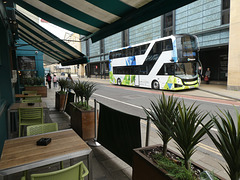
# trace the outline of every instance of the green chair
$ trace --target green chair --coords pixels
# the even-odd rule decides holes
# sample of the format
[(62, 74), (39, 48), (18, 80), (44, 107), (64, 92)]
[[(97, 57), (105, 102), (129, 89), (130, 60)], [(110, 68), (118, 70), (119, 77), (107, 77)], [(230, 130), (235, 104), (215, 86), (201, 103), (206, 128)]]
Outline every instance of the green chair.
[(46, 133), (49, 132), (58, 131), (58, 124), (56, 123), (47, 123), (43, 124), (39, 124), (35, 125), (27, 126), (27, 136), (35, 135), (40, 134)]
[(27, 97), (24, 99), (22, 99), (22, 103), (33, 103), (42, 102), (41, 97), (42, 96), (37, 96), (35, 97)]
[[(53, 172), (38, 174), (32, 174), (31, 176), (31, 180), (69, 180), (84, 180), (84, 177), (88, 175), (89, 173), (88, 169), (86, 167), (82, 161), (74, 165), (64, 169), (58, 170)], [(22, 180), (26, 180), (26, 176), (25, 176), (20, 179)]]
[[(35, 135), (40, 134), (51, 132), (58, 131), (58, 124), (56, 123), (45, 123), (43, 124), (39, 124), (35, 125), (27, 126), (27, 136)], [(64, 168), (63, 163), (61, 160), (60, 164), (60, 168), (62, 169)]]
[(22, 91), (22, 94), (33, 94), (37, 95), (37, 91)]
[(20, 137), (22, 133), (21, 128), (22, 126), (26, 126), (33, 125), (41, 124), (45, 123), (43, 121), (43, 108), (39, 107), (34, 107), (30, 108), (31, 107), (27, 108), (19, 108), (19, 137)]

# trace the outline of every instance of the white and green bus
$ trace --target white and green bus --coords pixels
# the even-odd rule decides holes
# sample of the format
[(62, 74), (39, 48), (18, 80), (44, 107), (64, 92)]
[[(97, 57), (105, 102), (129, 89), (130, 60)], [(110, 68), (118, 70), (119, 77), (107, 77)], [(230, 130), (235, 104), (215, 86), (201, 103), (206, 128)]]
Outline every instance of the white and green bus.
[(195, 88), (199, 87), (200, 82), (200, 78), (198, 74), (199, 60), (199, 49), (197, 37), (189, 34), (184, 34), (180, 35), (173, 35), (135, 45), (114, 50), (109, 53), (109, 70), (110, 82), (114, 84), (158, 89), (169, 90), (179, 90)]

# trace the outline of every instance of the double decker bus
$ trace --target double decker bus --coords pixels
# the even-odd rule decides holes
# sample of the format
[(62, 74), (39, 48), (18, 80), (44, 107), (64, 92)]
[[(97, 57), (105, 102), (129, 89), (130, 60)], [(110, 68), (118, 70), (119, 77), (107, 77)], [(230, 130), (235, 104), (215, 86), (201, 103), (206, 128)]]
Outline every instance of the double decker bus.
[(189, 34), (181, 34), (179, 35), (173, 35), (166, 37), (119, 49), (113, 50), (109, 53), (109, 72), (110, 82), (114, 84), (131, 86), (167, 90), (179, 90), (195, 88), (199, 87), (200, 82), (200, 78), (198, 74), (198, 68), (200, 64), (199, 57), (199, 49), (197, 37)]

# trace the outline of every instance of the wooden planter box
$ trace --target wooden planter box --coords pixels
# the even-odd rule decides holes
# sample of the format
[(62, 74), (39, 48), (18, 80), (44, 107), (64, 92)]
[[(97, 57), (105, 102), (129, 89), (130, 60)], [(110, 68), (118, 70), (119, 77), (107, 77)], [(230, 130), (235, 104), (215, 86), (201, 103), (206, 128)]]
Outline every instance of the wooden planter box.
[[(172, 180), (174, 179), (168, 176), (166, 171), (157, 167), (156, 163), (154, 162), (146, 156), (140, 151), (145, 150), (149, 150), (154, 148), (157, 146), (162, 146), (160, 145), (154, 145), (156, 146), (151, 146), (140, 148), (134, 149), (133, 161), (133, 167), (132, 165), (133, 171), (132, 176), (132, 180), (144, 180), (148, 179), (167, 180)], [(194, 163), (192, 162), (193, 165), (198, 167), (199, 169), (203, 171), (206, 170), (206, 169), (196, 163)], [(177, 156), (181, 156), (179, 154), (173, 151), (167, 150), (177, 155)], [(223, 178), (218, 176), (215, 176), (222, 180), (223, 180)]]
[(70, 114), (70, 103), (73, 102), (74, 102), (74, 100), (75, 94), (70, 92), (69, 91), (67, 100), (66, 105), (65, 111), (69, 116)]
[(65, 101), (67, 101), (67, 96), (66, 98), (67, 94), (61, 94), (58, 92), (56, 92), (55, 95), (55, 108), (60, 111), (63, 111), (65, 106)]
[(28, 91), (37, 91), (37, 94), (42, 96), (43, 97), (47, 97), (47, 86), (25, 86), (25, 90)]
[(94, 138), (95, 136), (95, 125), (94, 112), (94, 108), (91, 110), (85, 111), (87, 110), (82, 110), (74, 106), (74, 103), (70, 103), (69, 107), (70, 111), (71, 121), (71, 126), (74, 131), (84, 140), (89, 140)]

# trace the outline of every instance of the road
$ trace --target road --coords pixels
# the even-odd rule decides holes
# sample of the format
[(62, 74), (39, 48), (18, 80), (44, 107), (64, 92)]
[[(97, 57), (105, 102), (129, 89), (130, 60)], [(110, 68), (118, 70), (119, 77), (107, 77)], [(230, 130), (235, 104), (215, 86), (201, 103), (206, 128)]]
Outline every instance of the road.
[[(108, 84), (97, 84), (97, 91), (93, 94), (92, 98), (96, 99), (98, 102), (108, 106), (114, 109), (130, 114), (138, 116), (144, 119), (146, 118), (146, 116), (142, 108), (142, 107), (149, 108), (150, 106), (150, 100), (155, 101), (162, 93), (162, 91), (140, 88), (121, 86), (114, 85)], [(228, 110), (235, 118), (235, 110), (233, 104), (239, 110), (239, 102), (235, 101), (230, 101), (222, 97), (217, 98), (216, 95), (211, 95), (208, 98), (199, 96), (197, 95), (205, 92), (201, 92), (197, 88), (196, 90), (192, 90), (176, 92), (165, 91), (164, 93), (167, 95), (173, 95), (178, 98), (182, 101), (188, 106), (194, 103), (199, 106), (199, 110), (200, 110), (206, 113), (208, 112), (214, 115), (221, 110)], [(198, 150), (209, 155), (217, 158), (223, 161), (223, 158), (209, 138), (206, 136), (204, 140), (198, 145)], [(205, 122), (209, 121), (211, 116), (207, 116), (204, 121)], [(155, 131), (156, 129), (152, 123), (151, 131)], [(142, 120), (142, 125), (146, 127), (146, 122)], [(218, 131), (214, 128), (211, 129), (214, 132)]]

